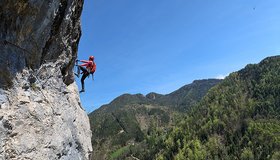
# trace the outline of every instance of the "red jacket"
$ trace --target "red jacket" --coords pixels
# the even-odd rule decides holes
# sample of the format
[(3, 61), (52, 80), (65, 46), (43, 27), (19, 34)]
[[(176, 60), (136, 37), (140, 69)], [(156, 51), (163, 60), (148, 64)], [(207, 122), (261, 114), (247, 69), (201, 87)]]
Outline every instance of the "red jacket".
[(90, 70), (90, 73), (94, 73), (96, 69), (96, 65), (95, 62), (91, 61), (83, 60), (79, 60), (84, 63), (80, 65), (82, 66), (86, 66), (87, 69)]

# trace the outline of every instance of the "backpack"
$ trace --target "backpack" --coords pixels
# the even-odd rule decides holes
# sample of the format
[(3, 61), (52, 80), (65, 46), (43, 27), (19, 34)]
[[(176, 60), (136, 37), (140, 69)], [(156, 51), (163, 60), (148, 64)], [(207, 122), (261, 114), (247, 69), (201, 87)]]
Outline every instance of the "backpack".
[(96, 68), (96, 65), (93, 61), (93, 65), (90, 70), (90, 74), (93, 74), (95, 72)]

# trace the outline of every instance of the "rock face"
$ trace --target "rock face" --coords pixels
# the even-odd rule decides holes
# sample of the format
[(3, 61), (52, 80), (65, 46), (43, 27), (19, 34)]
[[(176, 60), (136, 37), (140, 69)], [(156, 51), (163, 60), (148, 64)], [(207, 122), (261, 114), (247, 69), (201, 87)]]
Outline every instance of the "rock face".
[(87, 115), (81, 106), (77, 87), (74, 81), (72, 70), (77, 52), (77, 47), (81, 33), (80, 28), (80, 18), (83, 2), (82, 0), (1, 0), (0, 3), (0, 75), (0, 160), (36, 159), (57, 159), (70, 160), (89, 159), (92, 151), (91, 140), (91, 134), (89, 122)]
[(76, 56), (79, 39), (81, 34), (80, 27), (80, 16), (83, 4), (83, 0), (33, 0), (0, 0), (0, 17), (1, 21), (0, 26), (0, 44), (1, 48), (0, 63), (0, 72), (1, 76), (0, 81), (0, 87), (10, 87), (12, 84), (12, 80), (15, 75), (25, 67), (28, 67), (32, 69), (38, 69), (43, 63), (56, 61), (58, 58), (64, 60), (60, 67), (65, 83), (69, 84), (73, 82), (71, 71)]

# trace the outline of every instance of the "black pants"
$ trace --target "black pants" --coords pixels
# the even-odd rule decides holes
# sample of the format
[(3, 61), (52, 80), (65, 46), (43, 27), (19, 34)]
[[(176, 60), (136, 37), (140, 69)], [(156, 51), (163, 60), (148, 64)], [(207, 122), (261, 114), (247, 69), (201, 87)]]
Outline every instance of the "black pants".
[(84, 82), (85, 78), (89, 76), (90, 73), (89, 73), (85, 67), (79, 66), (83, 73), (82, 78), (81, 77), (82, 90), (84, 90)]

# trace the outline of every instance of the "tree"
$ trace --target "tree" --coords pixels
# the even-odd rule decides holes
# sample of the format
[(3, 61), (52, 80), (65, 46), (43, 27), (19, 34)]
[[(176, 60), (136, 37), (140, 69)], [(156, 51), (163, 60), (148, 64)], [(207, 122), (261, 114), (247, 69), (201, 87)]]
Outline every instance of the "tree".
[(241, 160), (254, 160), (254, 155), (251, 149), (249, 148), (244, 148), (241, 154)]

